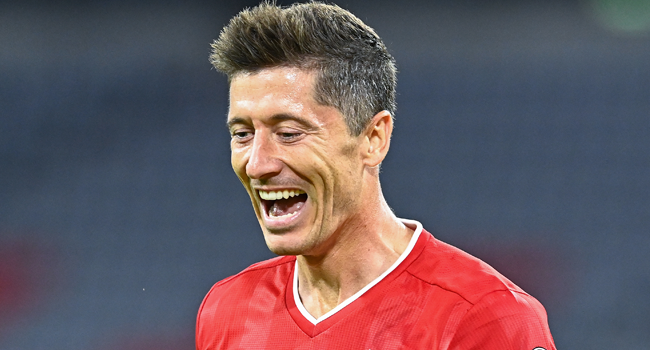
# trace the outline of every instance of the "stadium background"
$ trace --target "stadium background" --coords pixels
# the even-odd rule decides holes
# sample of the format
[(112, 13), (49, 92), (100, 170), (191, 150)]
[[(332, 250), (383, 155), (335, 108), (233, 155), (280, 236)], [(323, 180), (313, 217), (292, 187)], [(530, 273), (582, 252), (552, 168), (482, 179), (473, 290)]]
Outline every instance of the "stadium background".
[[(230, 17), (254, 1), (113, 1), (0, 1), (0, 349), (192, 350), (194, 321), (199, 302), (214, 282), (272, 254), (266, 250), (248, 198), (229, 166), (229, 137), (224, 124), (227, 107), (226, 80), (208, 65), (209, 44)], [(382, 181), (387, 199), (397, 215), (422, 221), (437, 237), (485, 259), (545, 304), (558, 349), (647, 349), (650, 339), (650, 259), (650, 31), (650, 2), (641, 0), (545, 1), (342, 1), (338, 2), (376, 29), (398, 61), (399, 71), (397, 123), (391, 151), (383, 166)]]

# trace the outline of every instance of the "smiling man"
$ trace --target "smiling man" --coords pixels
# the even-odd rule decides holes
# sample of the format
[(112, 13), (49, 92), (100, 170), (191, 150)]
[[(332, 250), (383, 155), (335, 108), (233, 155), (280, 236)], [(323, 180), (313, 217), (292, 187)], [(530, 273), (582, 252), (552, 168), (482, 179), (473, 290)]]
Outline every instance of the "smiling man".
[(255, 264), (240, 273), (217, 283), (205, 298), (197, 316), (196, 349), (555, 349), (542, 305), (485, 263), (436, 239), (415, 221), (396, 218), (384, 199), (379, 180), (379, 168), (389, 149), (395, 106), (396, 71), (394, 60), (376, 33), (350, 13), (335, 6), (313, 2), (284, 8), (266, 2), (233, 18), (214, 43), (210, 62), (230, 79), (230, 106), (227, 122), (231, 135), (232, 167), (247, 190), (269, 249), (281, 257)]

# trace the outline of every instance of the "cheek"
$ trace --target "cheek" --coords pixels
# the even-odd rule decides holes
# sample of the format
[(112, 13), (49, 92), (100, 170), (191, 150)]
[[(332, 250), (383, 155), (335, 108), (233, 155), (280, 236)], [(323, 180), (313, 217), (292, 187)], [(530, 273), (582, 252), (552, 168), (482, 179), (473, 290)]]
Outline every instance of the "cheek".
[(242, 176), (246, 177), (246, 170), (247, 157), (245, 156), (245, 152), (238, 150), (231, 150), (231, 164), (232, 168), (237, 175), (241, 178)]
[(360, 189), (360, 179), (357, 175), (357, 165), (350, 157), (333, 157), (324, 161), (323, 176), (323, 183), (326, 197), (333, 201), (334, 206), (341, 207), (348, 207), (355, 197), (357, 197)]
[(360, 180), (356, 175), (352, 164), (345, 164), (345, 167), (342, 166), (338, 168), (336, 174), (335, 172), (334, 181), (335, 189), (339, 198), (343, 199), (347, 202), (351, 201), (355, 197), (357, 196), (359, 191), (361, 187)]
[(295, 173), (307, 180), (317, 187), (322, 188), (323, 194), (326, 198), (332, 196), (335, 192), (337, 197), (342, 195), (345, 197), (345, 193), (341, 194), (340, 192), (355, 188), (359, 179), (356, 178), (359, 168), (359, 163), (355, 154), (356, 149), (353, 145), (347, 144), (343, 145), (335, 140), (319, 140), (305, 147), (297, 147), (287, 151), (283, 154), (286, 156), (283, 160)]

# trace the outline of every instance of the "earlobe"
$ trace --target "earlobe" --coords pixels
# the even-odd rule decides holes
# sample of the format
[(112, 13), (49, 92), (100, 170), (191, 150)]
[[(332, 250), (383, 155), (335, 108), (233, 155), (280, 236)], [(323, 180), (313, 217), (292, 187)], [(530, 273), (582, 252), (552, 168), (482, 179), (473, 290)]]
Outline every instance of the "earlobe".
[(372, 119), (364, 133), (367, 146), (364, 156), (364, 163), (370, 167), (376, 167), (383, 161), (388, 151), (390, 144), (390, 139), (393, 127), (391, 114), (387, 111), (384, 110), (376, 114)]

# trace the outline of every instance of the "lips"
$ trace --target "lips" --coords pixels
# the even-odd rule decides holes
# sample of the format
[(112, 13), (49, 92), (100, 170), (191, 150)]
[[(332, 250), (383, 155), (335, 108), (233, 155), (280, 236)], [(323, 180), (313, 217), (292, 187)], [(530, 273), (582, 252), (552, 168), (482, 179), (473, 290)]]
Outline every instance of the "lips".
[(258, 190), (267, 223), (273, 223), (273, 226), (283, 226), (291, 222), (301, 211), (306, 203), (308, 196), (304, 191), (296, 189), (284, 189), (271, 191), (263, 190)]

